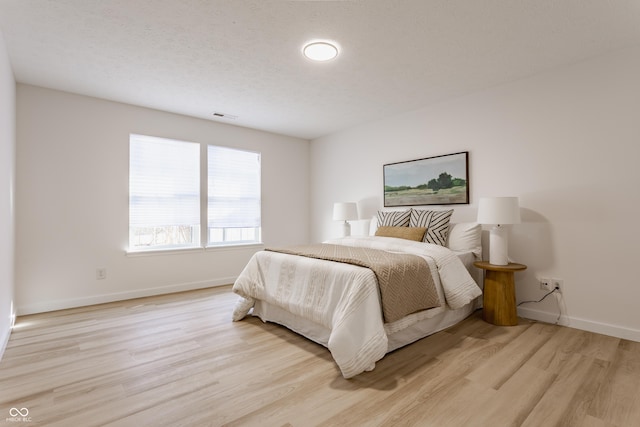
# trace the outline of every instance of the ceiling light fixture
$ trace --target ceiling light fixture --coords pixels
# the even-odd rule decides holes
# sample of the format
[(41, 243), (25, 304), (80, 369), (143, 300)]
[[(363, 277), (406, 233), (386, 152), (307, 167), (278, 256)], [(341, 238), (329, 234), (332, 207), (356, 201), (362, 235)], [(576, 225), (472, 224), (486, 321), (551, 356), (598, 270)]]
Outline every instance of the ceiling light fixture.
[(315, 61), (327, 61), (335, 58), (338, 54), (338, 48), (334, 44), (324, 41), (317, 41), (306, 44), (303, 49), (303, 54), (308, 58)]

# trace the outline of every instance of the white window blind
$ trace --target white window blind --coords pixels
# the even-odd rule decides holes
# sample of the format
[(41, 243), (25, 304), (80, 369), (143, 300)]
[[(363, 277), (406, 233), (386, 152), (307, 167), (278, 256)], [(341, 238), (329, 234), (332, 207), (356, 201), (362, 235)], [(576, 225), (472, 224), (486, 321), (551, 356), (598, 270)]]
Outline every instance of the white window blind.
[(200, 164), (199, 160), (200, 146), (195, 143), (138, 135), (130, 135), (130, 198), (129, 202), (130, 238), (130, 251), (168, 248), (191, 247), (200, 246)]
[(259, 153), (216, 146), (208, 146), (208, 214), (209, 244), (214, 244), (256, 242), (260, 242), (261, 210), (261, 170)]

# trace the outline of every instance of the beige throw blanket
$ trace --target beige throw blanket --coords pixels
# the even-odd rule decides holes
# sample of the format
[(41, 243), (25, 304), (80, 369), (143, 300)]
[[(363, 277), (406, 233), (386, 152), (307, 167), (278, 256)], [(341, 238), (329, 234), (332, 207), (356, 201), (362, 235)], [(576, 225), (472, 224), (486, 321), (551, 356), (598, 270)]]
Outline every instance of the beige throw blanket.
[(269, 251), (277, 252), (357, 265), (371, 269), (377, 277), (381, 298), (384, 321), (388, 323), (393, 322), (409, 314), (422, 310), (440, 306), (439, 300), (432, 276), (427, 262), (422, 258), (416, 255), (392, 252), (376, 249), (328, 244), (317, 244), (285, 248), (265, 248)]

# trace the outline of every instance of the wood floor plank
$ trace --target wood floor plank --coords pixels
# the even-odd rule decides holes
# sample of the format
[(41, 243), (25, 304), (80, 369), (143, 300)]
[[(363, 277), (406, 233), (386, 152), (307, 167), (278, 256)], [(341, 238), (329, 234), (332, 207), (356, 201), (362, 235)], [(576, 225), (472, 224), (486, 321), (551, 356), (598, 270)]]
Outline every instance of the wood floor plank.
[[(390, 393), (364, 402), (359, 402), (354, 406), (330, 419), (328, 424), (354, 425), (363, 419), (372, 419), (381, 425), (393, 425), (397, 423), (411, 423), (419, 419), (424, 421), (424, 417), (420, 415), (425, 409), (425, 402), (434, 403), (445, 391), (450, 389), (453, 383), (460, 385), (465, 374), (475, 366), (483, 362), (487, 356), (495, 353), (501, 344), (468, 337), (460, 341), (458, 336), (450, 336), (445, 332), (421, 341), (419, 345), (444, 338), (458, 343), (452, 347), (448, 347), (439, 352), (433, 360), (412, 371), (408, 381)], [(380, 373), (374, 371), (370, 374), (374, 377)]]
[(606, 380), (611, 362), (598, 359), (594, 360), (585, 376), (584, 381), (578, 389), (572, 400), (567, 406), (560, 422), (560, 425), (570, 427), (581, 427), (585, 424), (595, 424), (600, 423), (607, 424), (602, 420), (598, 420), (589, 415), (590, 408), (593, 403), (599, 389)]
[(499, 426), (503, 427), (514, 426), (520, 426), (547, 391), (557, 375), (534, 367), (529, 364), (525, 364), (512, 375), (499, 389), (494, 391), (491, 399), (476, 412), (473, 422), (480, 426)]
[(640, 383), (638, 379), (640, 375), (640, 351), (629, 351), (619, 348), (613, 361), (609, 366), (607, 374), (592, 403), (589, 413), (595, 417), (616, 425), (640, 425)]
[(533, 323), (525, 330), (503, 346), (498, 353), (488, 359), (467, 376), (469, 380), (486, 384), (495, 389), (497, 389), (505, 382), (526, 362), (546, 343), (555, 332), (555, 328), (539, 323)]
[(456, 326), (393, 352), (377, 363), (375, 370), (344, 380), (327, 349), (280, 326), (250, 317), (238, 323), (230, 320), (236, 297), (227, 286), (20, 317), (0, 364), (0, 420), (7, 417), (11, 408), (29, 408), (30, 426), (292, 426), (468, 426), (481, 427), (533, 425), (620, 427), (640, 425), (640, 343), (521, 319), (516, 327), (499, 327), (483, 322), (479, 311)]
[(522, 424), (523, 427), (537, 427), (543, 425), (562, 425), (561, 421), (565, 416), (570, 406), (579, 390), (588, 379), (588, 375), (595, 360), (576, 353), (571, 358), (570, 363), (560, 372), (538, 403), (533, 409)]

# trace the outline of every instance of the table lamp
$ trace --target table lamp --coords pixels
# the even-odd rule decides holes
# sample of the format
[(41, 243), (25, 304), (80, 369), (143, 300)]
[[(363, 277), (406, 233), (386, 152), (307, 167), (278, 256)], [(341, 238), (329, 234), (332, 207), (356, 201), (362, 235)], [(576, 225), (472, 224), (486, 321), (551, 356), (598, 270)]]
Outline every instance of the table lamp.
[(345, 237), (350, 236), (351, 232), (351, 228), (348, 221), (358, 219), (358, 215), (357, 204), (354, 202), (338, 202), (334, 203), (333, 214), (333, 220), (340, 221), (344, 221), (342, 231), (342, 236)]
[(508, 252), (508, 228), (503, 225), (521, 223), (519, 204), (517, 197), (480, 197), (477, 222), (481, 224), (493, 224), (494, 226), (490, 231), (490, 246), (489, 263), (496, 265), (509, 265)]

